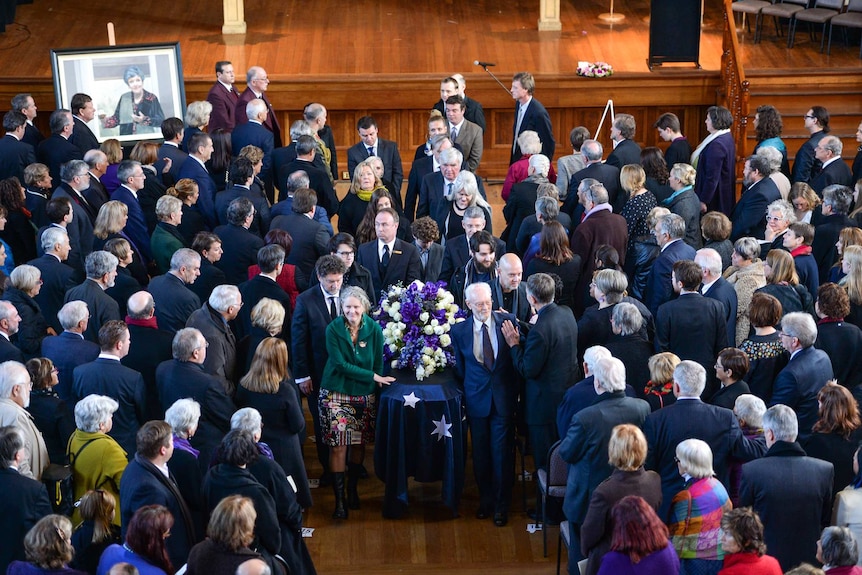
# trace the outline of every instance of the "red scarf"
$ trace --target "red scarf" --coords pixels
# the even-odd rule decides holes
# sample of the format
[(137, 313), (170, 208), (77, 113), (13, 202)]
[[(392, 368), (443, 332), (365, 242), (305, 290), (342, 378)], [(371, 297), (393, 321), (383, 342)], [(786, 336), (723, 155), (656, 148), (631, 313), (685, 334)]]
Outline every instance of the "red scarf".
[(148, 319), (136, 319), (131, 317), (127, 315), (124, 322), (128, 325), (134, 325), (154, 329), (158, 329), (156, 316), (154, 316)]
[(794, 257), (794, 258), (798, 256), (807, 255), (811, 254), (812, 250), (812, 247), (807, 245), (801, 245), (796, 248), (789, 253)]

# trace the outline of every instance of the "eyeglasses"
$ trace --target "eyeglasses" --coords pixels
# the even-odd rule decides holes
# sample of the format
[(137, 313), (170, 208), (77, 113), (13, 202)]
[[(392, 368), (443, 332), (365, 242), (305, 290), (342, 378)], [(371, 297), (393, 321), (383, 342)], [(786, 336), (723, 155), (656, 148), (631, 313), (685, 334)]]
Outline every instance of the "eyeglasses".
[(779, 221), (783, 221), (785, 217), (781, 216), (767, 216), (766, 219), (769, 222)]
[(675, 456), (674, 459), (675, 463), (679, 464), (680, 463), (680, 459), (679, 458)]
[(811, 115), (807, 115), (807, 114), (802, 117), (809, 119), (815, 119), (816, 117), (817, 116)]
[(335, 253), (339, 256), (344, 257), (354, 257), (356, 252), (352, 251), (338, 251)]

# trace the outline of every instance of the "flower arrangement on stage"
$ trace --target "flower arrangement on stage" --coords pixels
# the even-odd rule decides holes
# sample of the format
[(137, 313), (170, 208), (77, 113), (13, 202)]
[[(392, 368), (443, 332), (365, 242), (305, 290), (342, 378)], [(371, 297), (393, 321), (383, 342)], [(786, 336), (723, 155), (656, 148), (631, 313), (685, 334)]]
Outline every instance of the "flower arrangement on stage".
[(382, 326), (384, 341), (384, 360), (390, 363), (393, 369), (414, 369), (417, 380), (421, 380), (454, 364), (455, 360), (449, 333), (452, 325), (464, 320), (466, 313), (455, 304), (453, 295), (447, 290), (445, 282), (425, 283), (417, 280), (405, 287), (400, 283), (392, 287), (382, 296), (373, 318)]
[(607, 77), (613, 75), (614, 71), (610, 64), (603, 62), (597, 62), (593, 63), (585, 62), (577, 67), (577, 76), (598, 78)]

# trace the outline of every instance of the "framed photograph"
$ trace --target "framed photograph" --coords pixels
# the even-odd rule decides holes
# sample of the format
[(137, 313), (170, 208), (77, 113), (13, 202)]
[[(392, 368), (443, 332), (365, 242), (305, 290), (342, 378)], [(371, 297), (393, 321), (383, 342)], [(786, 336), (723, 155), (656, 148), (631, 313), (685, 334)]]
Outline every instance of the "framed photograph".
[(164, 119), (170, 117), (184, 118), (185, 96), (179, 43), (115, 46), (78, 49), (51, 50), (56, 107), (69, 109), (72, 95), (83, 92), (92, 98), (96, 116), (87, 124), (100, 142), (114, 137), (124, 144), (145, 140), (162, 139), (161, 124)]

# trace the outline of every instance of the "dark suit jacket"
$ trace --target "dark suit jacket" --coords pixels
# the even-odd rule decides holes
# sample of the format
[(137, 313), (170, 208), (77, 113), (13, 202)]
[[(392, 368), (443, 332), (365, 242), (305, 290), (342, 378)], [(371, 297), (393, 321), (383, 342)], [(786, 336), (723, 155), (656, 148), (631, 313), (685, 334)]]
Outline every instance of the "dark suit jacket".
[(511, 350), (514, 365), (518, 371), (526, 380), (525, 407), (525, 420), (528, 425), (554, 425), (558, 406), (567, 388), (578, 380), (577, 324), (572, 313), (568, 308), (552, 303), (546, 306), (539, 312), (537, 321), (530, 330), (523, 345), (514, 346)]
[(820, 131), (811, 135), (807, 141), (803, 143), (796, 155), (794, 161), (792, 174), (790, 178), (792, 182), (801, 182), (810, 183), (819, 171), (821, 166), (821, 161), (817, 160), (814, 153), (814, 149), (823, 137), (828, 134), (824, 131)]
[[(420, 187), (416, 217), (429, 216), (436, 221), (444, 220), (449, 208), (449, 203), (444, 196), (444, 187), (445, 181), (442, 173), (438, 171), (427, 174), (423, 179)], [(476, 176), (479, 191), (483, 198), (486, 196), (482, 179), (478, 176)], [(486, 223), (486, 227), (490, 228), (492, 223), (489, 219)]]
[(514, 130), (518, 129), (517, 120), (519, 109), (519, 103), (515, 103), (513, 126), (512, 132), (514, 145), (510, 160), (510, 165), (522, 157), (523, 153), (517, 144), (517, 137), (524, 131), (529, 130), (536, 131), (542, 144), (541, 154), (546, 155), (553, 164), (555, 148), (555, 142), (549, 114), (545, 108), (534, 96), (529, 102), (517, 134)]
[[(396, 142), (378, 138), (377, 145), (377, 156), (380, 157), (384, 165), (384, 174), (382, 179), (392, 183), (395, 189), (400, 194), (401, 187), (403, 180), (403, 166)], [(360, 141), (348, 149), (348, 173), (352, 176), (357, 165), (369, 157), (367, 149), (364, 143)]]
[(248, 279), (248, 267), (257, 263), (257, 251), (264, 245), (262, 239), (246, 229), (240, 226), (229, 224), (216, 227), (214, 232), (221, 239), (224, 252), (222, 257), (215, 265), (225, 273), (227, 283), (237, 285)]
[(27, 263), (39, 269), (41, 273), (42, 286), (40, 292), (34, 298), (39, 305), (44, 316), (49, 326), (54, 328), (55, 332), (59, 334), (63, 331), (58, 318), (57, 314), (64, 304), (65, 293), (76, 284), (73, 278), (75, 271), (52, 254), (46, 254)]
[(91, 150), (100, 148), (98, 140), (89, 127), (84, 121), (77, 117), (73, 116), (74, 125), (73, 132), (69, 139), (69, 141), (79, 148), (82, 155)]
[(40, 482), (22, 475), (14, 468), (0, 469), (0, 489), (8, 495), (0, 500), (0, 530), (4, 535), (4, 544), (0, 549), (0, 568), (4, 572), (12, 561), (26, 561), (24, 549), (24, 538), (28, 531), (42, 518), (53, 513), (45, 486)]
[(818, 540), (822, 529), (830, 524), (832, 504), (833, 464), (806, 456), (799, 444), (779, 441), (770, 448), (763, 458), (743, 464), (740, 491), (740, 506), (750, 506), (759, 514), (764, 526), (764, 541), (768, 547), (770, 555), (777, 558), (783, 570), (788, 570), (802, 562), (815, 563), (815, 546), (810, 543)]
[(129, 353), (120, 361), (123, 365), (140, 373), (143, 378), (146, 388), (145, 396), (146, 400), (145, 416), (147, 421), (164, 418), (164, 412), (161, 408), (158, 397), (156, 382), (156, 368), (162, 362), (172, 358), (172, 343), (174, 334), (168, 331), (129, 323), (128, 328), (130, 333), (131, 343)]
[(185, 326), (190, 315), (201, 307), (201, 301), (197, 295), (188, 288), (182, 280), (173, 274), (168, 273), (152, 279), (147, 288), (152, 295), (156, 304), (155, 313), (159, 327), (173, 335)]
[[(90, 279), (86, 279), (83, 283), (70, 289), (65, 296), (64, 303), (76, 300), (84, 301), (87, 305), (90, 313), (90, 318), (87, 329), (84, 333), (85, 338), (94, 342), (98, 342), (98, 332), (102, 325), (111, 320), (122, 320), (117, 302), (102, 290), (98, 283)], [(134, 453), (134, 442), (132, 443), (133, 450), (128, 453)]]
[(198, 308), (205, 300), (206, 302), (216, 286), (226, 284), (226, 277), (223, 271), (210, 262), (205, 258), (201, 258), (201, 271), (200, 275), (193, 284), (187, 286), (199, 299)]
[[(465, 233), (447, 241), (444, 250), (440, 273), (438, 277), (438, 281), (444, 281), (450, 283), (455, 272), (465, 266), (470, 257), (469, 245)], [(506, 252), (506, 246), (499, 238), (495, 238), (496, 246), (495, 252), (497, 262)]]
[(22, 141), (31, 145), (36, 150), (38, 146), (45, 138), (44, 136), (37, 127), (29, 123), (25, 124), (25, 132)]
[(648, 280), (644, 302), (652, 314), (656, 315), (660, 305), (671, 300), (674, 296), (673, 288), (671, 284), (672, 265), (679, 260), (694, 260), (696, 250), (680, 239), (669, 245), (659, 255), (653, 263)]
[(773, 385), (773, 393), (768, 406), (783, 404), (793, 409), (797, 413), (799, 436), (800, 441), (804, 441), (810, 434), (818, 418), (818, 394), (821, 388), (834, 377), (831, 361), (828, 355), (823, 351), (811, 346), (799, 351), (778, 374)]
[(582, 269), (575, 290), (575, 309), (580, 313), (584, 309), (589, 291), (589, 286), (595, 266), (595, 253), (599, 246), (604, 244), (613, 246), (616, 250), (620, 257), (620, 261), (624, 261), (628, 242), (627, 220), (618, 214), (605, 210), (600, 210), (593, 213), (573, 230), (571, 237), (571, 245), (573, 253), (580, 257)]
[(276, 217), (272, 222), (270, 229), (281, 229), (289, 232), (293, 240), (293, 247), (285, 262), (296, 266), (308, 277), (312, 277), (318, 258), (329, 253), (328, 246), (330, 235), (322, 224), (302, 214), (293, 213), (289, 215)]
[(207, 130), (211, 133), (220, 128), (230, 132), (232, 131), (235, 125), (235, 112), (239, 98), (239, 94), (236, 89), (232, 86), (230, 91), (225, 88), (220, 82), (216, 81), (210, 89), (205, 99), (213, 105)]
[[(61, 183), (53, 192), (52, 198), (68, 197), (71, 201), (73, 213), (73, 221), (65, 228), (69, 237), (71, 248), (67, 263), (77, 271), (80, 277), (83, 277), (85, 272), (84, 263), (86, 256), (93, 251), (94, 238), (93, 223), (88, 214), (86, 208), (82, 206), (76, 192), (65, 183)], [(40, 243), (41, 235), (37, 235), (37, 243)]]
[(839, 158), (821, 169), (819, 173), (810, 180), (810, 185), (817, 194), (822, 197), (823, 191), (827, 186), (834, 184), (838, 184), (850, 187), (852, 189), (855, 183), (852, 178), (852, 173), (849, 167), (843, 159)]
[[(164, 158), (168, 158), (172, 161), (169, 173), (175, 181), (179, 181), (179, 171), (182, 166), (188, 157), (187, 153), (180, 149), (178, 145), (174, 145), (166, 142), (160, 146), (158, 153), (158, 159), (153, 165), (157, 173), (161, 174), (165, 164)], [(211, 115), (210, 128), (212, 125), (212, 117)]]
[(112, 193), (111, 199), (124, 203), (128, 208), (128, 220), (123, 230), (131, 239), (141, 254), (144, 262), (149, 262), (152, 258), (152, 253), (150, 245), (150, 236), (147, 230), (147, 226), (143, 211), (137, 199), (128, 188), (122, 185)]
[(222, 316), (211, 307), (209, 303), (205, 302), (202, 307), (191, 315), (186, 327), (193, 327), (200, 331), (209, 344), (207, 355), (202, 366), (206, 372), (219, 378), (226, 389), (234, 388), (237, 379), (236, 366), (236, 339), (229, 325), (225, 324)]
[(473, 351), (473, 337), (474, 320), (470, 318), (453, 326), (451, 334), (455, 358), (455, 366), (457, 377), (463, 388), (468, 418), (485, 418), (491, 415), (493, 405), (495, 413), (505, 417), (513, 417), (515, 412), (518, 389), (516, 373), (512, 361), (511, 351), (504, 338), (501, 328), (504, 321), (508, 320), (517, 326), (517, 320), (514, 315), (493, 312), (494, 326), (498, 347), (491, 371), (477, 360)]
[(5, 179), (13, 176), (17, 177), (21, 185), (24, 186), (24, 168), (36, 161), (35, 156), (35, 152), (32, 146), (22, 141), (17, 140), (12, 134), (8, 133), (0, 139), (0, 179)]
[(62, 399), (70, 403), (73, 398), (73, 394), (74, 369), (80, 365), (94, 361), (100, 353), (99, 347), (96, 343), (83, 339), (79, 334), (64, 331), (55, 336), (48, 336), (42, 342), (42, 356), (52, 360), (55, 366), (59, 371), (58, 375), (59, 383), (53, 388)]
[(582, 180), (589, 178), (596, 179), (604, 185), (609, 194), (609, 203), (614, 207), (614, 213), (620, 213), (626, 202), (626, 194), (620, 190), (619, 182), (620, 170), (615, 166), (595, 161), (573, 175), (569, 183), (568, 189), (571, 193), (567, 195), (561, 210), (570, 215), (573, 219), (574, 226), (580, 222), (580, 218), (575, 218), (574, 214), (579, 205), (578, 200), (577, 190)]
[(421, 186), (425, 177), (433, 172), (433, 157), (423, 156), (414, 160), (412, 164), (408, 180), (408, 185), (404, 201), (404, 212), (407, 218), (412, 221), (415, 217), (417, 204), (419, 199)]
[(119, 403), (119, 407), (113, 415), (113, 428), (109, 433), (129, 455), (136, 452), (136, 434), (139, 428), (146, 420), (146, 386), (140, 373), (123, 365), (117, 360), (98, 358), (92, 362), (78, 366), (74, 370), (73, 396), (76, 402), (91, 394), (105, 395), (112, 398)]
[(587, 513), (590, 496), (597, 486), (611, 475), (613, 468), (608, 461), (608, 445), (614, 426), (622, 424), (630, 424), (641, 427), (651, 410), (649, 404), (644, 400), (626, 397), (625, 392), (621, 391), (601, 393), (592, 405), (578, 412), (571, 420), (559, 449), (559, 454), (569, 465), (566, 494), (563, 506), (567, 520), (581, 524)]
[(178, 178), (190, 178), (196, 181), (199, 187), (199, 198), (194, 208), (203, 215), (210, 229), (214, 228), (217, 224), (217, 219), (214, 206), (216, 191), (216, 185), (212, 178), (204, 166), (197, 159), (189, 157), (178, 171)]
[(105, 203), (111, 199), (100, 180), (91, 174), (90, 183), (90, 187), (89, 187), (81, 193), (85, 200), (90, 204), (97, 214), (101, 207)]
[(244, 146), (251, 145), (256, 146), (262, 150), (264, 155), (262, 160), (263, 164), (259, 176), (267, 186), (271, 187), (274, 180), (272, 164), (272, 153), (274, 149), (274, 135), (270, 130), (259, 123), (251, 121), (247, 121), (244, 123), (240, 124), (235, 127), (231, 134), (231, 143), (234, 156), (237, 156)]
[(287, 180), (290, 174), (299, 170), (303, 171), (309, 176), (309, 187), (317, 193), (318, 205), (324, 208), (331, 218), (337, 213), (339, 204), (335, 190), (326, 171), (319, 165), (315, 155), (315, 162), (310, 162), (295, 158), (283, 164), (273, 164), (276, 172), (276, 182), (279, 190), (286, 190)]
[(744, 191), (738, 203), (734, 208), (731, 217), (732, 222), (731, 241), (735, 241), (740, 238), (748, 236), (763, 239), (766, 226), (766, 209), (770, 203), (781, 198), (780, 193), (774, 181), (770, 177), (765, 177)]
[(701, 439), (710, 445), (713, 452), (713, 465), (717, 478), (724, 484), (729, 484), (729, 460), (730, 456), (747, 461), (762, 456), (765, 451), (765, 444), (745, 438), (732, 411), (727, 409), (706, 404), (698, 399), (683, 399), (654, 412), (647, 417), (643, 428), (649, 448), (646, 463), (647, 468), (657, 471), (662, 476), (662, 487), (663, 501), (659, 517), (667, 517), (672, 499), (684, 486), (684, 481), (679, 472), (675, 457), (676, 446), (682, 441), (691, 438)]
[[(285, 312), (284, 330), (281, 335), (285, 341), (289, 341), (292, 307), (290, 298), (286, 291), (273, 280), (265, 276), (259, 274), (239, 286), (242, 297), (243, 305), (238, 315), (236, 323), (236, 336), (237, 341), (250, 334), (252, 329), (251, 310), (264, 297), (272, 299), (282, 304)], [(251, 350), (251, 355), (254, 356), (254, 350)]]
[(721, 277), (713, 283), (708, 292), (702, 294), (706, 297), (714, 299), (724, 304), (726, 315), (727, 335), (728, 337), (727, 346), (735, 348), (736, 319), (738, 304), (738, 299), (734, 286)]
[(231, 202), (238, 197), (247, 197), (255, 207), (255, 215), (248, 230), (262, 238), (270, 228), (271, 220), (271, 214), (268, 200), (262, 191), (233, 184), (226, 189), (216, 194), (215, 207), (219, 225), (227, 225), (227, 211)]
[(606, 164), (616, 167), (621, 170), (623, 166), (633, 164), (640, 165), (640, 160), (641, 148), (634, 140), (628, 139), (624, 139), (617, 144), (606, 160)]
[(4, 337), (0, 335), (0, 363), (11, 360), (17, 361), (21, 363), (25, 363), (25, 357), (20, 349)]
[(506, 238), (507, 251), (516, 252), (516, 241), (521, 226), (524, 219), (531, 216), (535, 217), (535, 203), (539, 184), (531, 181), (523, 181), (513, 185), (508, 199), (503, 209), (503, 214), (508, 226), (501, 236)]
[(736, 157), (735, 143), (732, 134), (726, 133), (717, 137), (702, 150), (698, 160), (697, 174), (694, 189), (700, 201), (706, 205), (708, 211), (716, 210), (726, 214), (731, 214), (735, 203), (736, 175), (735, 167)]
[[(462, 152), (469, 171), (475, 172), (479, 165), (483, 152), (483, 131), (481, 127), (465, 118), (460, 130), (454, 143), (458, 143), (461, 147)], [(451, 124), (449, 127), (451, 133)]]
[(51, 136), (40, 143), (36, 151), (36, 156), (38, 161), (48, 166), (53, 182), (60, 183), (60, 166), (64, 163), (74, 159), (83, 160), (83, 154), (77, 146), (59, 134), (52, 134)]
[(382, 269), (378, 254), (378, 241), (376, 240), (363, 244), (359, 247), (357, 261), (361, 265), (368, 269), (371, 273), (374, 294), (368, 294), (371, 301), (376, 301), (380, 292), (397, 283), (402, 282), (406, 286), (415, 280), (420, 278), (421, 270), (421, 264), (418, 249), (412, 244), (396, 238), (392, 251), (389, 264), (386, 269)]
[[(274, 147), (278, 148), (282, 146), (282, 141), (281, 130), (276, 113), (265, 94), (262, 94), (260, 99), (264, 101), (268, 110), (267, 118), (263, 126), (273, 134), (274, 140)], [(246, 107), (249, 102), (257, 97), (251, 89), (247, 87), (239, 96), (235, 109), (234, 118), (235, 121), (234, 132), (238, 126), (249, 122), (246, 112)]]
[[(421, 280), (424, 282), (435, 282), (439, 280), (441, 274), (444, 255), (444, 247), (436, 243), (432, 243), (429, 250), (426, 264), (421, 267)], [(420, 264), (421, 262), (421, 252), (420, 254)]]
[(322, 291), (319, 286), (312, 286), (297, 297), (291, 327), (291, 348), (293, 364), (293, 375), (295, 379), (310, 377), (315, 390), (319, 390), (325, 365), (328, 358), (328, 353), (325, 345), (319, 345), (320, 340), (325, 338), (326, 329), (331, 320), (331, 316)]
[(839, 238), (841, 230), (847, 227), (857, 227), (856, 221), (845, 215), (833, 214), (828, 216), (824, 216), (815, 228), (815, 235), (812, 245), (812, 254), (817, 262), (820, 284), (828, 281), (830, 267), (837, 261), (837, 249), (835, 245)]

